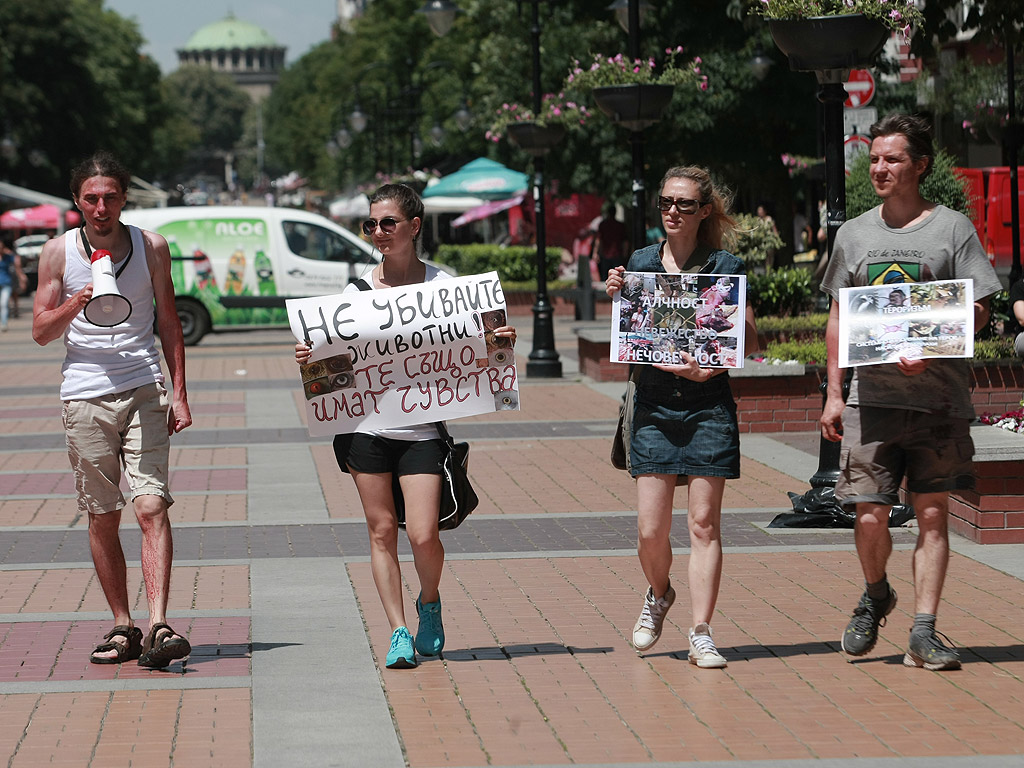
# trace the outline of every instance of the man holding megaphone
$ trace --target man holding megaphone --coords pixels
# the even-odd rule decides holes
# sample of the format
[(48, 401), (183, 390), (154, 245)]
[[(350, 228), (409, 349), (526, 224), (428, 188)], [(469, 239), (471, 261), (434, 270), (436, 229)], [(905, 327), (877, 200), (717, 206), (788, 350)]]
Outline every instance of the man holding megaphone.
[[(89, 657), (96, 664), (115, 664), (137, 660), (140, 667), (163, 668), (191, 653), (188, 641), (165, 622), (173, 548), (168, 509), (173, 500), (168, 489), (170, 435), (192, 425), (186, 394), (182, 329), (175, 308), (168, 243), (162, 236), (119, 222), (131, 176), (109, 152), (99, 152), (72, 171), (70, 191), (85, 220), (81, 228), (48, 240), (41, 253), (33, 312), (33, 337), (41, 346), (62, 337), (66, 348), (61, 395), (69, 457), (75, 476), (79, 511), (88, 515), (90, 548), (97, 575), (116, 624)], [(122, 467), (129, 484), (134, 511), (142, 533), (141, 562), (149, 606), (149, 632), (145, 638), (130, 616), (125, 558), (118, 535), (121, 512), (126, 502), (119, 488)], [(154, 336), (155, 320), (174, 395), (169, 400)]]

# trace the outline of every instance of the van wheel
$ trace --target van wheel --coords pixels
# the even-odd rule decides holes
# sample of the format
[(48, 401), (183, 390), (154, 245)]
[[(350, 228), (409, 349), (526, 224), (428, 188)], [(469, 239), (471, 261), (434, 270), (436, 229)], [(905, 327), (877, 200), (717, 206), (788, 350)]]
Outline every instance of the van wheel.
[(185, 346), (192, 346), (197, 344), (200, 340), (210, 329), (210, 318), (205, 308), (198, 302), (181, 298), (175, 300), (175, 306), (181, 324)]

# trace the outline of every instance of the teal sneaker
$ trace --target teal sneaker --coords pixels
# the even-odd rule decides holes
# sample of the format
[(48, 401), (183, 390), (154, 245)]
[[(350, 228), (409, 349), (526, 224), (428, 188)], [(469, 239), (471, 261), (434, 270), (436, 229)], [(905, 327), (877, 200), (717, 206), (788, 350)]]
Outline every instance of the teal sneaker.
[(386, 667), (393, 669), (405, 669), (417, 667), (417, 662), (413, 645), (413, 639), (407, 628), (403, 626), (396, 629), (392, 635), (390, 648), (386, 657)]
[(425, 656), (438, 656), (444, 647), (445, 638), (441, 613), (441, 603), (440, 598), (435, 602), (423, 604), (417, 597), (416, 606), (419, 618), (418, 631), (415, 640), (416, 651)]

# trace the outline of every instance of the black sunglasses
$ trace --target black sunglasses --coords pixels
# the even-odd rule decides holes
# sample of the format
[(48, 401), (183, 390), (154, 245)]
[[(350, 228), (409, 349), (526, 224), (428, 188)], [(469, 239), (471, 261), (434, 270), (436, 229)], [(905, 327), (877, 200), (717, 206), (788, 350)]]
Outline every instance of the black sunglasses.
[(658, 209), (663, 212), (669, 212), (674, 205), (679, 213), (688, 215), (696, 213), (701, 206), (709, 204), (705, 201), (683, 198), (675, 198), (659, 196), (657, 204)]
[(393, 217), (384, 217), (379, 220), (373, 219), (367, 219), (362, 224), (362, 231), (367, 237), (372, 236), (379, 225), (380, 229), (386, 234), (392, 234), (396, 231), (398, 223), (405, 220), (400, 220)]

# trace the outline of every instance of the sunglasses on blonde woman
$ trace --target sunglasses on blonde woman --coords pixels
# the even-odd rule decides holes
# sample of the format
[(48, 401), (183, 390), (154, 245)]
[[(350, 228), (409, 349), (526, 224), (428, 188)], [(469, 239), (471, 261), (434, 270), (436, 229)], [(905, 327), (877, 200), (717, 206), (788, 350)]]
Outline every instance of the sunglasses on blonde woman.
[(367, 219), (362, 224), (362, 231), (368, 237), (373, 235), (379, 225), (382, 232), (386, 234), (393, 234), (397, 228), (397, 224), (404, 220), (395, 219), (394, 217), (384, 217), (379, 220), (373, 219)]
[(688, 215), (696, 213), (702, 206), (708, 202), (691, 199), (659, 196), (657, 204), (658, 209), (663, 212), (669, 212), (674, 205), (679, 213)]

